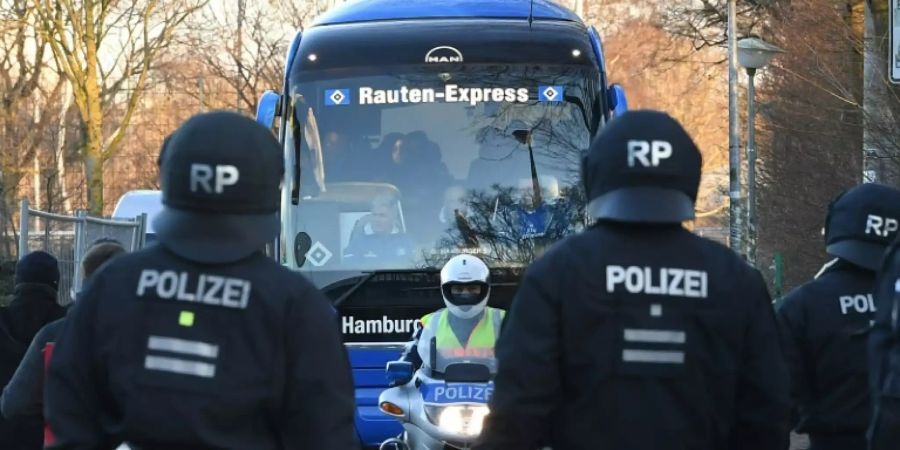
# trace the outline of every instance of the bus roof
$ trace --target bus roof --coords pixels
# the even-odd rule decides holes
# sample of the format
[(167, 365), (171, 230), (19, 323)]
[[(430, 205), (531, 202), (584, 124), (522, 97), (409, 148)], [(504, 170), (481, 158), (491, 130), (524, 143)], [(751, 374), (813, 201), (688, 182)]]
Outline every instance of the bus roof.
[[(582, 22), (562, 21), (536, 21), (530, 28), (525, 22), (511, 19), (487, 19), (477, 33), (471, 33), (470, 26), (457, 19), (436, 19), (427, 21), (402, 21), (393, 23), (388, 28), (377, 21), (319, 27), (309, 30), (303, 38), (296, 53), (315, 54), (321, 57), (311, 60), (305, 57), (293, 58), (288, 72), (291, 82), (313, 81), (321, 79), (323, 70), (355, 68), (354, 74), (383, 74), (386, 66), (425, 64), (425, 57), (429, 50), (440, 45), (451, 46), (465, 57), (466, 64), (471, 66), (488, 64), (583, 65), (595, 68), (599, 66), (587, 33)], [(578, 50), (580, 56), (573, 56), (573, 50)]]
[(551, 0), (533, 0), (533, 6), (531, 0), (405, 0), (401, 2), (394, 0), (359, 0), (349, 2), (326, 13), (316, 20), (313, 26), (317, 26), (344, 23), (372, 21), (447, 18), (484, 18), (527, 19), (533, 7), (532, 17), (536, 20), (564, 20), (581, 22), (580, 18), (572, 11)]

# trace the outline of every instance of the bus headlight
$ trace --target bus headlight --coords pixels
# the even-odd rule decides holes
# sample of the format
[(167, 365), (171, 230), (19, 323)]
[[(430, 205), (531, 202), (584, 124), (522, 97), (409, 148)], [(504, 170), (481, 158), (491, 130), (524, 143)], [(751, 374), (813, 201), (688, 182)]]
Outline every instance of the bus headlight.
[(489, 414), (489, 408), (484, 405), (452, 405), (450, 406), (431, 406), (427, 407), (426, 412), (430, 421), (445, 432), (463, 436), (469, 436), (474, 437), (481, 434), (484, 418)]

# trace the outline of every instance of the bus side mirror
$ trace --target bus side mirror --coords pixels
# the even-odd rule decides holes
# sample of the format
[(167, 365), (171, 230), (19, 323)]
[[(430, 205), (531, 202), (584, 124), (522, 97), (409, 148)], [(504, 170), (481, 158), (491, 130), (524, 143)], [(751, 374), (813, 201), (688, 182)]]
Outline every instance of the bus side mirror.
[(279, 110), (281, 96), (274, 91), (268, 90), (261, 97), (258, 103), (256, 115), (256, 121), (270, 130), (274, 128), (274, 122)]
[(628, 105), (626, 95), (623, 87), (618, 84), (612, 84), (608, 91), (608, 102), (613, 113), (613, 117), (617, 117), (624, 113), (628, 110)]
[(294, 241), (294, 256), (296, 267), (302, 267), (306, 262), (306, 255), (309, 251), (312, 245), (311, 237), (305, 232), (300, 232), (296, 234)]

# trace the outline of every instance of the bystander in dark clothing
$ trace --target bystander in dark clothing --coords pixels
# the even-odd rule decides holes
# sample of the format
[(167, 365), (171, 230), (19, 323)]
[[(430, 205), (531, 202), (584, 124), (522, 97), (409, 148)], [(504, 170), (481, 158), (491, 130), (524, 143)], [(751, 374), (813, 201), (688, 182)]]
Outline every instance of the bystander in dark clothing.
[[(64, 317), (47, 324), (39, 330), (32, 340), (24, 357), (10, 380), (2, 392), (0, 399), (0, 409), (4, 418), (11, 420), (18, 420), (41, 424), (43, 423), (43, 410), (44, 352), (49, 351), (48, 346), (55, 342), (63, 326), (65, 319)], [(82, 261), (82, 273), (85, 281), (105, 263), (126, 250), (118, 242), (109, 240), (99, 240), (90, 247)], [(40, 442), (29, 437), (27, 447), (24, 442), (19, 448), (40, 449), (44, 444), (34, 444)], [(40, 428), (28, 432), (41, 437)]]
[[(37, 251), (24, 256), (16, 266), (14, 297), (10, 305), (0, 310), (0, 381), (4, 386), (9, 382), (24, 356), (33, 338), (44, 325), (64, 316), (66, 310), (57, 303), (57, 291), (59, 280), (58, 260), (48, 253)], [(5, 450), (38, 449), (42, 447), (42, 423), (39, 417), (9, 419), (4, 416), (0, 420), (0, 448)]]

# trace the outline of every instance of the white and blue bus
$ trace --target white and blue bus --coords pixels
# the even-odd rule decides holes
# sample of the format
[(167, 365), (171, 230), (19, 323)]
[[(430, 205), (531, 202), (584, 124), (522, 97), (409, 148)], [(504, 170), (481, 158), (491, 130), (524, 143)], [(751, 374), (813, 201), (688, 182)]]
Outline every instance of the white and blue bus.
[(378, 411), (377, 397), (387, 384), (384, 372), (386, 362), (397, 358), (417, 319), (443, 306), (439, 285), (439, 270), (450, 257), (462, 253), (476, 254), (492, 269), (491, 306), (508, 308), (523, 269), (549, 245), (586, 225), (584, 194), (580, 182), (580, 161), (595, 134), (627, 105), (620, 86), (608, 84), (600, 36), (569, 10), (547, 0), (359, 0), (330, 11), (294, 39), (289, 51), (281, 93), (266, 92), (260, 101), (257, 120), (276, 130), (283, 147), (286, 170), (281, 209), (282, 231), (274, 252), (283, 265), (302, 272), (334, 302), (354, 371), (358, 405), (357, 428), (365, 445), (375, 445), (402, 430), (398, 423)]

